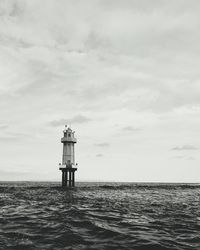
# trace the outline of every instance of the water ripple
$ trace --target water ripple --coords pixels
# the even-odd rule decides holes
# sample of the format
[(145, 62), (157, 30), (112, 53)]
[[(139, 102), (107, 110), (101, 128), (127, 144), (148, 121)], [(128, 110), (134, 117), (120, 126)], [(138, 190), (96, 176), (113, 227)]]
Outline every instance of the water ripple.
[(107, 184), (93, 183), (81, 183), (73, 190), (65, 190), (53, 183), (0, 183), (0, 249), (8, 250), (15, 249), (23, 250), (42, 249), (119, 249), (176, 250), (193, 250), (200, 249), (200, 210), (199, 206), (200, 196), (200, 185), (129, 184), (111, 183)]

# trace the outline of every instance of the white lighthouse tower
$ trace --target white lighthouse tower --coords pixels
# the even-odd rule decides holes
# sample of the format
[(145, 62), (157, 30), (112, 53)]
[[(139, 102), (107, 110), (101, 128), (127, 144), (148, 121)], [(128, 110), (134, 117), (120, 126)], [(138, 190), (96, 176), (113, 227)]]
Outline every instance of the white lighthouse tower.
[(58, 168), (61, 170), (62, 170), (62, 186), (67, 186), (71, 187), (75, 186), (75, 171), (78, 169), (74, 167), (75, 165), (75, 151), (74, 146), (77, 141), (73, 134), (75, 133), (70, 127), (64, 126), (67, 128), (63, 131), (64, 135), (61, 139), (61, 143), (63, 143), (63, 148), (62, 163), (62, 167)]
[(63, 150), (62, 165), (67, 165), (68, 167), (74, 165), (75, 165), (75, 156), (74, 145), (77, 141), (75, 137), (74, 138), (74, 134), (75, 132), (69, 127), (63, 131), (64, 135), (64, 136), (61, 140), (61, 141), (63, 144)]

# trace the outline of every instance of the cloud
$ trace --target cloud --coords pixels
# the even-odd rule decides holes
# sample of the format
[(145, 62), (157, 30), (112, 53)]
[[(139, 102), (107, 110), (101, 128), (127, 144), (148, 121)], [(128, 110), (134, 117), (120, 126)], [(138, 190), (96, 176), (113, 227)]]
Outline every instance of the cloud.
[(11, 176), (9, 175), (14, 176), (20, 176), (28, 174), (31, 174), (33, 172), (25, 170), (21, 171), (11, 170), (10, 171), (6, 170), (0, 170), (0, 174), (2, 175), (6, 175)]
[(188, 160), (195, 160), (195, 157), (191, 156), (186, 159)]
[(111, 144), (107, 143), (95, 143), (95, 146), (100, 147), (107, 147)]
[(107, 105), (106, 109), (120, 108), (133, 109), (142, 111), (147, 110), (153, 112), (164, 112), (184, 106), (200, 105), (199, 97), (200, 87), (198, 78), (199, 58), (196, 52), (199, 48), (198, 11), (199, 5), (198, 1), (192, 8), (186, 1), (170, 3), (166, 1), (162, 5), (157, 1), (140, 1), (113, 1), (109, 3), (102, 1), (84, 1), (84, 5), (81, 1), (45, 1), (41, 7), (41, 1), (37, 0), (31, 2), (22, 0), (18, 1), (4, 1), (0, 1), (0, 20), (3, 24), (0, 28), (0, 45), (1, 53), (0, 68), (5, 68), (0, 77), (2, 81), (2, 91), (14, 92), (22, 88), (21, 94), (35, 97), (39, 95), (41, 104), (49, 105), (49, 99), (59, 99), (60, 106), (66, 106), (64, 93), (73, 93), (71, 97), (67, 96), (71, 103), (82, 108), (99, 109), (105, 109), (105, 104), (102, 104), (102, 95)]
[(96, 157), (103, 157), (105, 155), (98, 153), (100, 154), (96, 154)]
[(127, 131), (128, 133), (128, 131), (133, 132), (139, 131), (142, 129), (135, 127), (131, 126), (127, 126), (122, 128), (123, 131)]
[(77, 115), (73, 117), (68, 119), (64, 119), (54, 120), (48, 123), (52, 126), (55, 127), (68, 124), (79, 124), (86, 123), (90, 121), (91, 121), (91, 119), (85, 116), (81, 115)]
[(178, 156), (174, 156), (171, 158), (176, 159), (184, 159), (185, 157), (186, 156), (179, 155)]
[(9, 126), (8, 125), (0, 124), (0, 130), (4, 130), (8, 128)]
[(22, 133), (7, 131), (8, 132), (2, 131), (2, 133), (0, 135), (0, 144), (7, 143), (8, 141), (8, 143), (12, 142), (12, 141), (16, 143), (20, 141), (24, 141), (26, 139), (32, 139), (34, 137), (33, 133), (31, 134)]
[(171, 157), (174, 159), (185, 160), (195, 160), (195, 157), (191, 156), (189, 157), (182, 155), (177, 155), (179, 156), (175, 156)]
[(178, 151), (187, 150), (198, 150), (198, 148), (192, 145), (187, 144), (182, 146), (177, 146), (171, 149), (172, 150)]

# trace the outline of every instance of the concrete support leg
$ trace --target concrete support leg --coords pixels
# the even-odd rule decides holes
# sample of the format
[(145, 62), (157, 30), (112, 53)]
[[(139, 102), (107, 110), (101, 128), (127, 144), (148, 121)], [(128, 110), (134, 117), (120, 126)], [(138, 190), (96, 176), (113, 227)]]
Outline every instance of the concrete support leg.
[(75, 184), (75, 172), (72, 172), (72, 185), (74, 188)]
[(69, 187), (73, 186), (71, 185), (72, 183), (71, 184), (72, 181), (72, 177), (71, 179), (72, 175), (71, 177), (71, 171), (69, 171)]
[(67, 167), (65, 168), (60, 168), (61, 171), (62, 169), (62, 186), (65, 187), (74, 187), (75, 185), (75, 172), (77, 169), (78, 168)]
[(65, 170), (64, 174), (65, 172), (65, 179), (64, 186), (67, 186), (67, 172)]
[(66, 186), (68, 186), (68, 178), (69, 180), (68, 175), (68, 171), (66, 171)]
[(62, 186), (64, 186), (64, 172), (62, 170)]

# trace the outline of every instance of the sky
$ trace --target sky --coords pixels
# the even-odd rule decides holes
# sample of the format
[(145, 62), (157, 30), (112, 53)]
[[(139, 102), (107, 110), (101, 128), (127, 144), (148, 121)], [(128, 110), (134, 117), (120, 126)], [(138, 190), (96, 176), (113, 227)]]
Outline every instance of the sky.
[(62, 158), (62, 145), (60, 141), (65, 124), (70, 124), (75, 133), (77, 140), (75, 147), (78, 170), (75, 177), (79, 181), (185, 182), (200, 182), (200, 176), (200, 18), (200, 0), (194, 0), (69, 0), (0, 0), (0, 181), (61, 181), (61, 173), (58, 165)]

